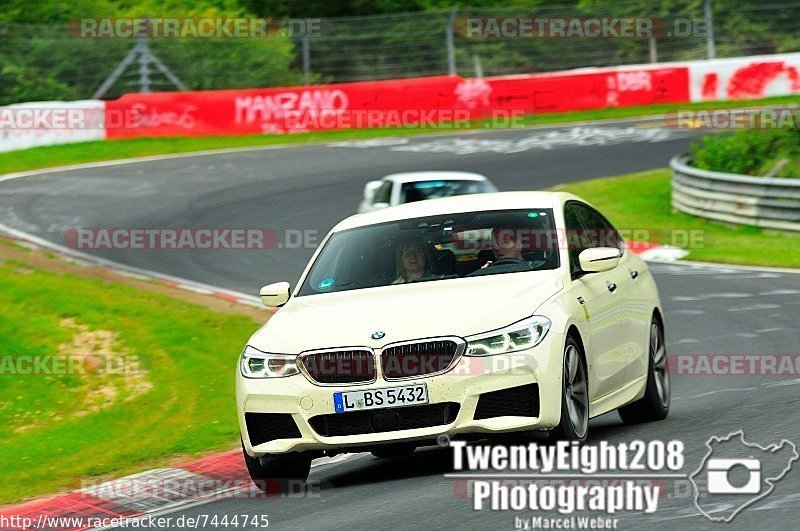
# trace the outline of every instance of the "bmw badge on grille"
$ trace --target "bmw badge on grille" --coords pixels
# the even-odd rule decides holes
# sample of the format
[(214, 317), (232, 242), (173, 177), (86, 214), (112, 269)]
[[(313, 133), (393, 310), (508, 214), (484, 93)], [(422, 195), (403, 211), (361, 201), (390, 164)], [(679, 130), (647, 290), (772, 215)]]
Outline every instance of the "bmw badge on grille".
[(374, 332), (371, 334), (372, 339), (379, 340), (385, 337), (385, 332), (381, 331), (382, 330), (378, 330)]

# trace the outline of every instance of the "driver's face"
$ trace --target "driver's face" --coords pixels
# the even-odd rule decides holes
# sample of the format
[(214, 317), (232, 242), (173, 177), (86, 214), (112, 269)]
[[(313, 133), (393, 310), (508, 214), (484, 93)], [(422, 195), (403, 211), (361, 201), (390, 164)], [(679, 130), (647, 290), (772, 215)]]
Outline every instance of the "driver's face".
[(508, 229), (499, 229), (493, 234), (492, 243), (492, 249), (497, 260), (498, 259), (510, 258), (517, 259), (522, 259), (521, 249), (514, 230)]

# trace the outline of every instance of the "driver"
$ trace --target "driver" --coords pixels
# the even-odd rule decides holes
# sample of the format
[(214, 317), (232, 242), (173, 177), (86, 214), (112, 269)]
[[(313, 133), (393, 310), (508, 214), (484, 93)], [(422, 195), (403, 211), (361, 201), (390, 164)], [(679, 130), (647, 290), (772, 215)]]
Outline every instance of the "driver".
[(480, 268), (482, 269), (492, 265), (493, 262), (507, 259), (512, 260), (525, 261), (522, 255), (522, 248), (520, 239), (515, 229), (501, 228), (493, 228), (491, 236), (491, 245), (495, 260), (488, 261)]

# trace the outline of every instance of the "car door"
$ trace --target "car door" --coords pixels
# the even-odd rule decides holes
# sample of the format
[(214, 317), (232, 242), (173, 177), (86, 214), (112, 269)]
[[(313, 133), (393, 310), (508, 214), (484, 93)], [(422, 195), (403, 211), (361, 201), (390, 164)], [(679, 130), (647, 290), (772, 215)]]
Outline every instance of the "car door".
[(647, 287), (652, 280), (646, 265), (642, 260), (627, 250), (618, 267), (624, 279), (621, 285), (621, 294), (625, 296), (627, 309), (625, 325), (626, 329), (625, 342), (623, 350), (628, 362), (626, 376), (627, 381), (631, 381), (647, 373), (649, 361), (650, 328), (652, 316), (652, 302), (650, 292)]
[(622, 333), (616, 337), (615, 351), (625, 364), (625, 376), (623, 384), (646, 372), (642, 364), (647, 362), (647, 346), (649, 338), (649, 310), (646, 299), (638, 281), (642, 264), (636, 257), (632, 256), (624, 241), (610, 222), (601, 214), (589, 206), (585, 206), (579, 209), (585, 227), (597, 228), (598, 245), (618, 248), (622, 254), (618, 265), (614, 270), (608, 272), (616, 286), (617, 310), (621, 319)]
[(597, 273), (581, 273), (578, 256), (584, 248), (607, 246), (598, 233), (597, 220), (591, 209), (583, 203), (573, 201), (566, 204), (564, 209), (568, 238), (570, 266), (574, 291), (582, 300), (589, 327), (589, 337), (585, 345), (588, 364), (591, 368), (589, 375), (590, 400), (596, 400), (623, 386), (626, 382), (626, 367), (628, 362), (622, 350), (625, 334), (625, 318), (624, 301), (620, 292), (621, 280), (619, 267), (609, 271)]

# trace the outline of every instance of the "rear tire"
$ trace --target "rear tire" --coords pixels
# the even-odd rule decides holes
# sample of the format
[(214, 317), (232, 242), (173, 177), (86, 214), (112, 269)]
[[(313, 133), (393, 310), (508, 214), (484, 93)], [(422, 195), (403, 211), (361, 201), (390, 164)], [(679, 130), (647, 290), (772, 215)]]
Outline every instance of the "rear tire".
[(293, 453), (269, 455), (259, 458), (249, 456), (242, 445), (243, 455), (250, 477), (257, 488), (269, 494), (278, 494), (287, 492), (293, 486), (299, 486), (305, 483), (310, 472), (311, 458), (300, 453)]
[(416, 445), (396, 444), (391, 444), (374, 448), (371, 451), (372, 455), (378, 458), (394, 458), (410, 456), (416, 449)]
[(658, 319), (654, 317), (651, 324), (650, 334), (648, 373), (645, 393), (642, 398), (628, 405), (621, 407), (618, 411), (621, 418), (626, 424), (635, 424), (663, 420), (668, 415), (671, 398), (671, 389), (668, 369), (663, 327)]
[(572, 336), (568, 336), (564, 348), (562, 384), (561, 418), (558, 426), (551, 431), (550, 439), (577, 441), (581, 443), (586, 441), (588, 434), (589, 408), (588, 377), (585, 360), (579, 344)]

